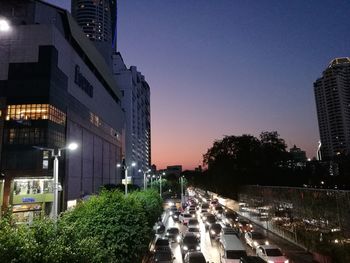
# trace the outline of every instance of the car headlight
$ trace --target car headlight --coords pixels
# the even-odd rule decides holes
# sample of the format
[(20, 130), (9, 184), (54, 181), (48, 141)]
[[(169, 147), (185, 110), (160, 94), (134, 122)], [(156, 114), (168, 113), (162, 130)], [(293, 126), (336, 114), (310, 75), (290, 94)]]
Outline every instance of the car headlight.
[(183, 250), (188, 250), (188, 247), (187, 246), (183, 246)]
[(176, 215), (174, 215), (174, 218), (178, 218), (178, 216)]
[(196, 217), (194, 213), (192, 216), (194, 219)]
[(169, 207), (170, 206), (173, 206), (175, 204), (172, 202), (168, 202)]
[(200, 250), (200, 246), (197, 246), (196, 249), (197, 250), (199, 251)]
[[(266, 240), (265, 243), (265, 245), (269, 245), (269, 241)], [(286, 263), (288, 263), (287, 261)]]
[(252, 228), (254, 226), (251, 224), (249, 224), (249, 227)]
[(212, 235), (216, 234), (217, 233), (213, 230), (210, 231)]
[(169, 236), (169, 233), (166, 233), (166, 236)]
[(254, 241), (253, 244), (254, 246), (258, 246), (259, 245), (258, 242)]

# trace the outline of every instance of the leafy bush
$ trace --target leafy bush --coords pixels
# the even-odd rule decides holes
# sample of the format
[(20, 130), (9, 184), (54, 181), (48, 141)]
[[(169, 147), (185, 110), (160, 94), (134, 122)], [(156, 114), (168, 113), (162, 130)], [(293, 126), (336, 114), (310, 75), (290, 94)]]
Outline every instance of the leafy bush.
[(0, 254), (1, 262), (51, 262), (55, 263), (64, 262), (118, 262), (122, 263), (140, 262), (142, 257), (148, 250), (148, 245), (152, 237), (152, 227), (162, 211), (162, 202), (157, 192), (151, 190), (147, 191), (130, 193), (126, 198), (120, 191), (104, 191), (99, 195), (79, 204), (74, 210), (63, 213), (57, 224), (48, 219), (38, 219), (30, 226), (24, 225), (12, 226), (10, 217), (3, 218), (0, 222)]

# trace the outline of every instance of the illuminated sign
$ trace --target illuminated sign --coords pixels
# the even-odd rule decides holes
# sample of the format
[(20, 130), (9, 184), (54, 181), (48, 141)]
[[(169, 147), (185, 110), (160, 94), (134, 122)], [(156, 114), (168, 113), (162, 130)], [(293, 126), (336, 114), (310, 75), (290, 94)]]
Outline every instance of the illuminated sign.
[(31, 203), (36, 201), (35, 198), (29, 197), (24, 197), (26, 198), (22, 198), (22, 202), (25, 203)]
[(80, 71), (80, 68), (77, 64), (75, 67), (75, 74), (74, 81), (86, 94), (92, 98), (93, 96), (93, 87), (87, 79), (82, 75)]

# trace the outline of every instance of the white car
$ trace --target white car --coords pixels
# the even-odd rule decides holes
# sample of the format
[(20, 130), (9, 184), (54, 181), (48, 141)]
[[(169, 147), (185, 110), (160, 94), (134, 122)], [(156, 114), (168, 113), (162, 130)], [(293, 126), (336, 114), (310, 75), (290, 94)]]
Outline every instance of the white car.
[(244, 236), (246, 242), (251, 248), (255, 249), (259, 246), (264, 245), (270, 245), (268, 240), (267, 239), (265, 235), (259, 232), (246, 232)]
[(182, 224), (187, 225), (190, 219), (193, 219), (192, 215), (188, 213), (183, 213), (179, 215), (179, 220)]
[(264, 260), (269, 263), (289, 263), (289, 260), (285, 257), (281, 251), (277, 246), (269, 245), (263, 245), (258, 247), (257, 246), (256, 252), (258, 257), (262, 258)]

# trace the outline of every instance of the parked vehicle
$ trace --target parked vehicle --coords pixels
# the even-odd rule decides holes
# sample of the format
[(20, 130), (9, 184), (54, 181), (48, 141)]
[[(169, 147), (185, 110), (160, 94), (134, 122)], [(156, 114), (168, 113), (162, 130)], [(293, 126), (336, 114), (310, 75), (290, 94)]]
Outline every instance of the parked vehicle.
[(256, 252), (258, 257), (262, 258), (264, 260), (269, 263), (281, 263), (279, 262), (285, 263), (289, 263), (289, 260), (285, 257), (281, 251), (277, 246), (269, 245), (264, 245), (257, 247)]
[(244, 237), (247, 244), (254, 249), (261, 245), (269, 245), (269, 241), (267, 239), (265, 235), (260, 232), (247, 232)]

